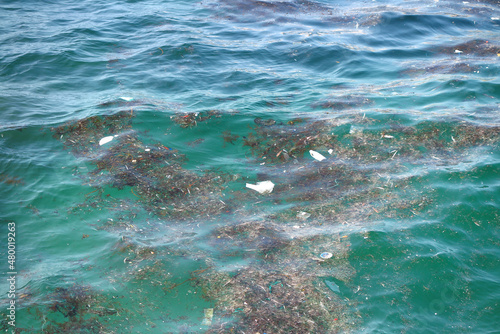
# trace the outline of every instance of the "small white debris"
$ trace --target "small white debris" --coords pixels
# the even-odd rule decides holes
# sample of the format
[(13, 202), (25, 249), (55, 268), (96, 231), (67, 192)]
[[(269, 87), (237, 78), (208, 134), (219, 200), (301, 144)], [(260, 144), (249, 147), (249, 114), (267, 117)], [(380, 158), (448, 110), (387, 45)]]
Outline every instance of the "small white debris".
[(246, 183), (246, 187), (256, 191), (262, 194), (272, 193), (274, 187), (274, 183), (270, 181), (261, 181), (263, 182), (258, 182), (256, 185), (252, 184)]
[(120, 97), (120, 99), (127, 101), (132, 101), (135, 99), (132, 97)]
[(144, 150), (146, 151), (144, 152), (150, 152), (150, 149), (148, 148)]
[(204, 317), (201, 324), (203, 326), (210, 326), (212, 325), (213, 313), (213, 308), (206, 308), (208, 309), (204, 309)]
[(459, 54), (463, 53), (463, 51), (457, 50), (455, 50), (454, 53)]
[(332, 257), (333, 255), (332, 253), (328, 252), (324, 252), (320, 254), (320, 257), (323, 259), (328, 259)]
[(331, 156), (333, 153), (333, 149), (329, 149), (328, 152)]
[(383, 138), (393, 139), (394, 137), (395, 136), (389, 135), (383, 135)]
[(315, 151), (311, 150), (309, 152), (311, 156), (315, 159), (319, 161), (325, 160), (326, 158), (321, 154)]
[(306, 212), (300, 211), (302, 212), (298, 212), (296, 216), (297, 218), (305, 220), (309, 218), (311, 215), (311, 214)]
[(101, 146), (113, 140), (114, 137), (112, 136), (108, 136), (103, 138), (99, 141), (99, 145)]

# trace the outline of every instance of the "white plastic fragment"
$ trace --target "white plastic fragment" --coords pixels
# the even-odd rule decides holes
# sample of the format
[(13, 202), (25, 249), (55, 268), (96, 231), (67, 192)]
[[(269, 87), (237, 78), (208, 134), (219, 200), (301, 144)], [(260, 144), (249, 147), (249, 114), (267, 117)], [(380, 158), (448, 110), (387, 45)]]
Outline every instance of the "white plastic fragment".
[(212, 325), (213, 313), (213, 308), (206, 308), (208, 309), (204, 309), (204, 317), (202, 321), (201, 325), (206, 326), (210, 326)]
[(395, 136), (389, 135), (383, 135), (383, 138), (393, 139), (394, 137)]
[(460, 54), (464, 52), (460, 50), (456, 50), (455, 49), (454, 53)]
[(315, 151), (311, 150), (309, 152), (311, 156), (315, 159), (319, 161), (321, 161), (325, 159), (326, 159), (323, 155)]
[(264, 194), (271, 193), (274, 187), (274, 183), (268, 180), (269, 181), (265, 181), (259, 182), (256, 184), (255, 185), (253, 184), (246, 183), (246, 187), (256, 191), (262, 194)]
[(311, 215), (312, 214), (302, 211), (300, 212), (298, 212), (296, 216), (297, 218), (305, 220), (309, 218)]
[(320, 257), (323, 259), (328, 259), (332, 257), (333, 255), (332, 253), (328, 252), (324, 252), (320, 254)]
[(339, 293), (340, 291), (340, 290), (339, 286), (335, 283), (329, 280), (325, 280), (325, 284), (334, 292), (335, 292)]
[(120, 99), (127, 101), (131, 101), (135, 99), (132, 97), (120, 97)]
[(146, 147), (145, 152), (150, 152), (150, 150), (151, 149), (147, 148)]
[(328, 152), (331, 156), (333, 153), (333, 149), (329, 149)]
[(106, 137), (105, 137), (101, 139), (100, 138), (99, 145), (101, 146), (113, 140), (114, 137), (112, 136), (108, 136)]

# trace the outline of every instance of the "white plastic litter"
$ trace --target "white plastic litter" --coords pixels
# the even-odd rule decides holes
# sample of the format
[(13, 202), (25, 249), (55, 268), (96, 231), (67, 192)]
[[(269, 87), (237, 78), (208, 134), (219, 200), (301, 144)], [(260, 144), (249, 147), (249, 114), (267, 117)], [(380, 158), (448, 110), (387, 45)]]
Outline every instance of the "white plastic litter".
[(333, 152), (333, 149), (329, 149), (328, 152), (331, 156)]
[(311, 156), (315, 159), (319, 161), (321, 161), (325, 159), (326, 159), (323, 155), (315, 151), (311, 150), (309, 152)]
[(256, 185), (247, 183), (246, 186), (246, 187), (256, 191), (262, 194), (264, 194), (271, 193), (274, 187), (274, 183), (270, 181), (261, 181), (263, 182), (258, 182)]
[(311, 214), (306, 212), (300, 211), (302, 212), (298, 212), (296, 216), (297, 218), (305, 220), (309, 218), (311, 215)]
[(210, 326), (212, 325), (213, 313), (213, 308), (206, 308), (208, 309), (204, 309), (204, 317), (202, 321), (201, 325), (206, 326)]
[(101, 146), (113, 140), (114, 137), (112, 136), (108, 136), (106, 137), (105, 137), (101, 139), (100, 138), (99, 145)]
[(120, 97), (120, 99), (127, 101), (131, 101), (135, 99), (132, 97)]
[(340, 289), (338, 285), (335, 283), (331, 281), (327, 280), (325, 280), (325, 284), (334, 292), (340, 293)]
[(323, 259), (328, 259), (332, 257), (333, 255), (332, 253), (328, 252), (324, 252), (320, 254), (320, 257)]

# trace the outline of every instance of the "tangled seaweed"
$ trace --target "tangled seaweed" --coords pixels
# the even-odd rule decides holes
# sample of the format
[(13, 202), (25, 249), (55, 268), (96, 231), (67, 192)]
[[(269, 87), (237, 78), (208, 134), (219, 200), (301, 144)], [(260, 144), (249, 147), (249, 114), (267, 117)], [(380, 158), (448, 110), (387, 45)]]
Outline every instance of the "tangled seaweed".
[[(254, 250), (251, 263), (235, 272), (224, 272), (209, 270), (200, 274), (198, 279), (206, 298), (216, 301), (215, 309), (218, 320), (207, 333), (225, 333), (233, 331), (266, 332), (279, 333), (302, 332), (329, 333), (350, 328), (355, 322), (346, 311), (346, 302), (330, 291), (328, 286), (324, 281), (324, 277), (335, 277), (347, 280), (354, 273), (352, 269), (345, 261), (346, 248), (342, 241), (326, 236), (319, 236), (290, 238), (285, 231), (278, 232), (276, 226), (269, 222), (263, 223), (244, 222), (233, 226), (225, 226), (213, 232), (212, 240), (224, 249), (239, 248), (241, 242), (248, 243), (248, 251)], [(335, 258), (324, 260), (315, 255), (325, 250), (335, 252)]]
[[(72, 213), (105, 206), (116, 215), (94, 225), (97, 229), (119, 234), (120, 238), (113, 247), (113, 256), (123, 259), (125, 270), (121, 280), (140, 286), (147, 286), (168, 295), (183, 287), (190, 286), (200, 290), (207, 301), (213, 304), (213, 311), (206, 312), (204, 324), (207, 333), (249, 332), (254, 333), (324, 333), (349, 332), (356, 326), (357, 320), (350, 301), (341, 293), (355, 272), (346, 259), (350, 246), (348, 235), (339, 234), (343, 227), (349, 229), (365, 220), (390, 219), (404, 220), (428, 212), (433, 202), (432, 189), (412, 186), (422, 183), (422, 176), (407, 174), (408, 166), (424, 163), (435, 166), (459, 162), (470, 148), (499, 145), (500, 132), (499, 126), (478, 126), (467, 122), (431, 121), (408, 125), (357, 115), (324, 119), (293, 118), (282, 122), (271, 119), (256, 118), (250, 132), (242, 138), (228, 131), (222, 133), (223, 144), (240, 145), (264, 166), (257, 175), (258, 180), (272, 179), (277, 187), (264, 199), (252, 192), (233, 189), (241, 177), (218, 170), (189, 170), (184, 167), (185, 155), (160, 143), (146, 144), (132, 128), (133, 113), (124, 111), (108, 116), (94, 116), (53, 129), (54, 133), (74, 155), (85, 159), (95, 167), (83, 177), (97, 189), (89, 194), (84, 204), (71, 208)], [(94, 303), (98, 298), (86, 288), (60, 291), (51, 307), (54, 313), (65, 319), (64, 330), (74, 331), (78, 327), (96, 333), (103, 327), (96, 317), (111, 317), (116, 308)], [(183, 247), (152, 246), (136, 239), (146, 233), (136, 222), (142, 210), (171, 227), (193, 223), (202, 224), (211, 231), (203, 237), (189, 231), (177, 231), (184, 241), (176, 241)], [(184, 278), (176, 278), (168, 271), (171, 258), (203, 259), (203, 265)], [(171, 119), (182, 128), (195, 127), (198, 123), (221, 115), (211, 112), (174, 115)], [(360, 98), (317, 106), (338, 110), (366, 104), (367, 99)], [(103, 185), (122, 190), (130, 189), (131, 198), (115, 199), (104, 195)], [(327, 158), (319, 162), (308, 156), (310, 150), (322, 152)], [(147, 220), (149, 234), (159, 231), (159, 227)], [(202, 237), (206, 249), (195, 249), (195, 241)], [(99, 146), (99, 140), (105, 136), (113, 136), (111, 142)], [(279, 208), (271, 211), (262, 209), (272, 203)], [(117, 272), (107, 278), (115, 283)], [(324, 258), (319, 255), (325, 252), (333, 256)], [(174, 240), (176, 235), (160, 237)], [(63, 327), (53, 327), (55, 333)]]
[(222, 113), (218, 110), (209, 110), (209, 111), (198, 113), (191, 112), (189, 113), (179, 113), (176, 115), (171, 117), (174, 122), (178, 124), (183, 128), (195, 127), (198, 123), (206, 121), (212, 118), (220, 118)]
[(451, 55), (451, 54), (455, 54), (473, 55), (481, 57), (492, 56), (497, 56), (500, 52), (500, 46), (497, 45), (486, 40), (479, 39), (475, 39), (462, 43), (452, 46), (440, 47), (435, 50), (439, 53)]
[[(334, 119), (301, 123), (293, 122), (271, 126), (260, 126), (243, 139), (243, 145), (250, 147), (253, 155), (270, 163), (286, 162), (293, 158), (299, 158), (310, 150), (329, 151), (334, 161), (359, 160), (374, 162), (378, 162), (404, 158), (410, 163), (418, 163), (429, 157), (449, 161), (460, 156), (460, 152), (467, 148), (483, 145), (493, 145), (498, 143), (500, 139), (500, 127), (496, 126), (487, 127), (466, 123), (434, 122), (428, 121), (412, 126), (403, 126), (396, 123), (381, 128), (377, 126), (378, 121), (374, 119), (363, 118), (351, 123)], [(372, 126), (366, 126), (365, 123), (372, 123)]]
[[(48, 295), (47, 301), (42, 303), (36, 302), (31, 302), (27, 309), (29, 313), (35, 313), (42, 321), (40, 329), (41, 332), (48, 333), (112, 333), (107, 327), (109, 323), (117, 320), (117, 316), (123, 311), (116, 300), (111, 301), (104, 295), (98, 293), (89, 287), (76, 284), (66, 287), (60, 287), (55, 289), (52, 293)], [(16, 333), (30, 332), (30, 329), (17, 327)], [(29, 297), (24, 299), (32, 299), (33, 295)], [(29, 300), (24, 301), (28, 304)]]

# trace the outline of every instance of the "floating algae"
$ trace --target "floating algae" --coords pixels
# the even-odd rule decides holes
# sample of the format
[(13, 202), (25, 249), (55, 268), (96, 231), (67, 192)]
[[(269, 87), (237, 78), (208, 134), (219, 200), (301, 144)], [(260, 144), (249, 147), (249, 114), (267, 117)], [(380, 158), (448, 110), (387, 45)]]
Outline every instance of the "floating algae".
[(341, 96), (334, 99), (330, 99), (325, 101), (315, 103), (311, 106), (314, 108), (331, 109), (335, 111), (341, 111), (347, 109), (352, 109), (358, 107), (370, 105), (373, 103), (370, 99), (361, 96), (350, 95), (346, 96)]
[(325, 14), (332, 10), (329, 7), (319, 2), (299, 0), (285, 1), (248, 0), (238, 0), (234, 1), (224, 0), (218, 0), (214, 2), (205, 2), (205, 5), (218, 11), (222, 10), (218, 17), (235, 21), (246, 21), (250, 17), (255, 20), (269, 19), (269, 17), (274, 17), (281, 21), (289, 19), (298, 14)]
[[(176, 219), (189, 218), (198, 213), (203, 213), (209, 216), (223, 211), (227, 207), (220, 199), (224, 185), (231, 177), (222, 173), (208, 172), (201, 174), (186, 170), (182, 166), (184, 156), (160, 143), (146, 146), (130, 128), (130, 120), (133, 116), (125, 111), (108, 117), (93, 117), (56, 128), (54, 132), (61, 137), (66, 146), (70, 146), (75, 155), (89, 159), (96, 167), (93, 171), (89, 172), (89, 183), (97, 185), (108, 184), (116, 188), (133, 187), (133, 191), (141, 200), (147, 208), (161, 216), (168, 216)], [(101, 138), (100, 132), (106, 132), (111, 133), (117, 133), (121, 132), (116, 144), (110, 147), (98, 147), (96, 138)]]
[(475, 39), (463, 43), (450, 46), (444, 46), (436, 48), (435, 51), (439, 53), (451, 55), (452, 54), (457, 54), (472, 55), (482, 57), (492, 56), (496, 57), (500, 52), (500, 46), (490, 42), (490, 41), (479, 39)]
[[(38, 328), (40, 332), (51, 333), (99, 333), (108, 332), (108, 327), (111, 323), (114, 325), (119, 318), (119, 314), (125, 312), (118, 300), (105, 295), (101, 294), (89, 287), (76, 284), (73, 284), (66, 287), (60, 287), (56, 288), (47, 297), (44, 301), (37, 300), (33, 295), (23, 298), (22, 302), (29, 315), (37, 317), (40, 323)], [(15, 333), (32, 332), (31, 328), (24, 328), (18, 327)]]
[[(314, 121), (296, 124), (275, 125), (271, 127), (258, 127), (244, 138), (243, 145), (251, 147), (251, 152), (257, 157), (267, 162), (280, 163), (285, 163), (294, 158), (299, 158), (310, 150), (328, 150), (337, 160), (361, 160), (369, 162), (380, 162), (404, 158), (408, 163), (419, 164), (422, 160), (431, 157), (435, 160), (446, 161), (461, 157), (463, 150), (476, 146), (497, 144), (500, 139), (500, 126), (478, 126), (471, 123), (461, 122), (427, 121), (411, 126), (404, 126), (395, 122), (386, 124), (380, 127), (382, 121), (366, 117), (359, 120), (352, 118), (350, 123), (345, 119), (334, 118), (323, 121)], [(287, 152), (287, 158), (283, 157), (283, 152)], [(345, 126), (350, 130), (342, 131)], [(357, 131), (350, 131), (357, 127)]]
[[(106, 208), (113, 217), (92, 224), (96, 229), (119, 235), (119, 240), (111, 247), (112, 257), (124, 266), (109, 271), (106, 277), (113, 284), (117, 277), (142, 289), (160, 292), (164, 297), (174, 296), (182, 289), (197, 289), (209, 304), (201, 321), (209, 333), (248, 332), (272, 333), (309, 332), (315, 333), (348, 332), (355, 328), (358, 320), (352, 304), (341, 296), (337, 282), (348, 283), (355, 273), (348, 260), (349, 236), (338, 234), (377, 219), (405, 219), (428, 213), (433, 202), (433, 189), (426, 186), (422, 176), (408, 173), (408, 166), (425, 163), (432, 168), (457, 163), (473, 148), (497, 145), (500, 140), (500, 129), (453, 121), (423, 122), (408, 126), (398, 122), (349, 114), (324, 120), (294, 118), (286, 122), (258, 120), (241, 142), (229, 132), (224, 133), (224, 141), (250, 151), (257, 160), (266, 162), (256, 182), (271, 178), (276, 184), (263, 201), (229, 173), (218, 170), (189, 170), (184, 167), (185, 158), (182, 153), (159, 142), (146, 144), (132, 128), (132, 113), (119, 111), (116, 115), (92, 117), (53, 129), (56, 135), (75, 156), (84, 158), (95, 168), (81, 177), (96, 188), (82, 204), (71, 208), (71, 213)], [(172, 121), (180, 125), (182, 130), (195, 126), (206, 117), (218, 117), (208, 113), (173, 117)], [(195, 268), (182, 278), (173, 276), (171, 267), (180, 260), (196, 263)], [(57, 306), (60, 317), (71, 319), (80, 307)], [(106, 195), (106, 188), (129, 192), (129, 198), (115, 198)], [(310, 151), (331, 153), (320, 163), (313, 161), (308, 156)], [(98, 146), (103, 134), (115, 136), (113, 145)], [(269, 203), (277, 204), (277, 210), (264, 210)], [(104, 313), (117, 308), (102, 304)], [(81, 323), (82, 328), (98, 324)], [(139, 310), (135, 316), (145, 316)], [(132, 294), (128, 298), (139, 298)]]
[(218, 110), (210, 110), (208, 111), (199, 113), (197, 112), (183, 113), (179, 113), (171, 117), (175, 123), (179, 124), (183, 128), (195, 127), (198, 123), (206, 121), (212, 118), (220, 118), (222, 113)]
[(428, 62), (422, 63), (413, 64), (412, 66), (401, 72), (402, 75), (417, 76), (431, 75), (436, 73), (445, 74), (470, 73), (478, 71), (480, 68), (478, 65), (467, 62), (467, 63), (462, 61), (454, 62), (447, 59), (430, 66)]
[[(340, 279), (348, 280), (354, 272), (345, 259), (345, 245), (329, 236), (321, 236), (290, 238), (288, 230), (270, 222), (260, 223), (250, 223), (246, 222), (229, 227), (222, 227), (213, 234), (214, 241), (224, 249), (231, 250), (225, 244), (238, 244), (244, 240), (249, 249), (254, 249), (247, 256), (254, 259), (233, 273), (210, 269), (202, 273), (199, 281), (207, 298), (216, 301), (215, 310), (215, 320), (212, 330), (208, 333), (224, 333), (232, 331), (267, 332), (277, 333), (304, 332), (327, 333), (333, 330), (347, 329), (356, 322), (346, 311), (346, 302), (322, 289), (320, 276), (334, 275)], [(323, 247), (337, 250), (339, 257), (334, 261), (325, 265), (315, 258), (316, 250)]]

